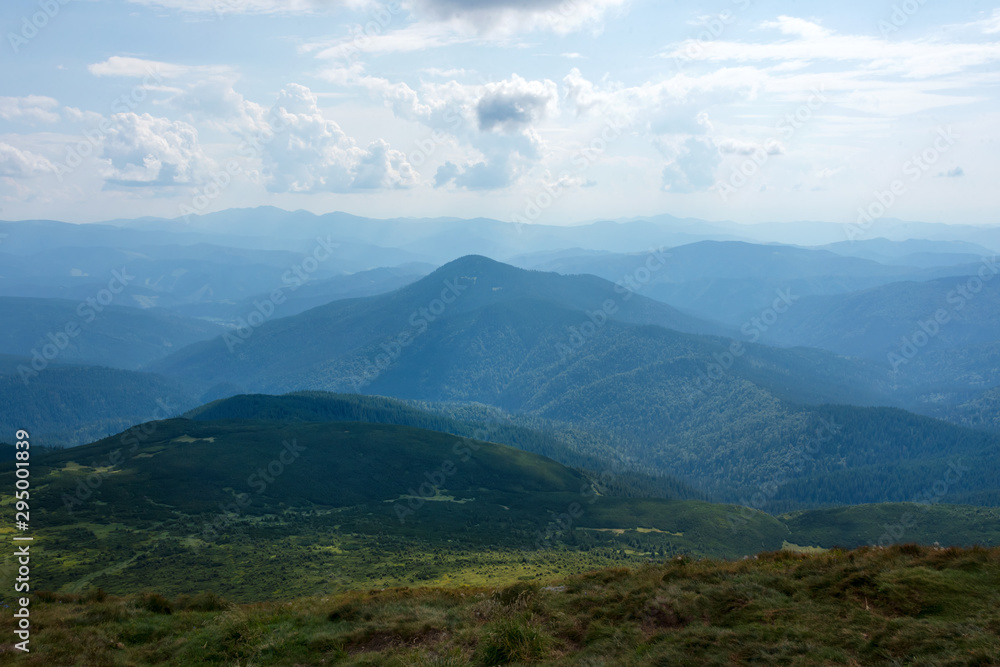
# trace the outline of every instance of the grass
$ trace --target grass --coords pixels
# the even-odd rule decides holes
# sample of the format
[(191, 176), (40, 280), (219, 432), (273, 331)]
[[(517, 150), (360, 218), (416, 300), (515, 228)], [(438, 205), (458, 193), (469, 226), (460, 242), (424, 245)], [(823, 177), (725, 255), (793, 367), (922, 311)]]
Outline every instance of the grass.
[[(13, 656), (9, 642), (0, 648), (0, 663), (32, 665), (377, 665), (381, 666), (606, 665), (845, 665), (984, 666), (1000, 664), (1000, 549), (922, 547), (910, 545), (808, 554), (778, 551), (735, 562), (681, 558), (629, 568), (604, 569), (543, 582), (523, 582), (499, 588), (380, 588), (252, 604), (232, 604), (211, 596), (169, 598), (155, 593), (117, 597), (94, 590), (85, 594), (41, 593), (33, 601), (32, 653)], [(0, 634), (7, 643), (14, 625), (9, 613), (0, 617)]]

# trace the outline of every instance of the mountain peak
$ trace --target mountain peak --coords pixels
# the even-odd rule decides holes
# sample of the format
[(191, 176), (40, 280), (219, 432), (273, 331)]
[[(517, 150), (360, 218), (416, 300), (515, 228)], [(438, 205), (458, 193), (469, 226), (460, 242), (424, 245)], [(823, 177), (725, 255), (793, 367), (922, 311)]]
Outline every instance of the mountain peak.
[(423, 279), (425, 281), (432, 280), (436, 281), (442, 278), (452, 278), (461, 276), (481, 278), (507, 278), (524, 275), (531, 272), (492, 259), (485, 256), (472, 254), (461, 257), (445, 264)]

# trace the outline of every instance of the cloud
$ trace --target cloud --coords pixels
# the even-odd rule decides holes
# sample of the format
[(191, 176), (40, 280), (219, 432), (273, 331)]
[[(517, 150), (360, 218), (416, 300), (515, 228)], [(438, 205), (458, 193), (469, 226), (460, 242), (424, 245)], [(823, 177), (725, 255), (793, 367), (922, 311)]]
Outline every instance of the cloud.
[(223, 15), (231, 13), (248, 14), (307, 14), (340, 10), (361, 8), (370, 4), (369, 0), (128, 0), (135, 4), (172, 9), (195, 13), (210, 13)]
[(511, 79), (494, 84), (487, 84), (485, 92), (478, 100), (476, 107), (479, 128), (484, 131), (488, 131), (499, 128), (507, 132), (517, 132), (543, 119), (555, 110), (558, 98), (557, 85), (551, 81), (527, 81), (515, 74)]
[(268, 190), (275, 192), (346, 192), (357, 189), (406, 188), (416, 185), (417, 175), (403, 153), (392, 149), (383, 140), (375, 140), (365, 149), (358, 147), (353, 139), (347, 136), (336, 122), (325, 118), (319, 108), (316, 96), (308, 87), (289, 83), (280, 93), (267, 118), (275, 137), (263, 146), (262, 158)]
[(447, 161), (438, 167), (435, 175), (434, 188), (442, 187), (453, 181), (463, 170), (451, 161)]
[(58, 106), (58, 101), (50, 97), (33, 95), (22, 97), (0, 97), (0, 118), (9, 121), (25, 122), (30, 124), (41, 123), (54, 123), (60, 121), (60, 116), (55, 110)]
[(361, 189), (382, 189), (411, 187), (417, 183), (417, 174), (402, 152), (390, 149), (389, 144), (383, 140), (379, 139), (370, 144), (361, 158), (355, 170), (355, 175), (353, 187)]
[(214, 163), (205, 155), (199, 142), (197, 129), (187, 123), (155, 117), (148, 114), (120, 113), (111, 116), (111, 125), (103, 141), (101, 174), (109, 184), (120, 186), (156, 186), (195, 185), (204, 181), (215, 167)]
[(458, 187), (481, 189), (506, 187), (527, 170), (529, 161), (539, 160), (544, 152), (544, 144), (536, 129), (558, 112), (558, 85), (552, 81), (527, 80), (515, 74), (501, 81), (476, 84), (463, 84), (453, 80), (445, 83), (422, 83), (419, 92), (400, 82), (394, 83), (382, 78), (365, 75), (362, 65), (356, 64), (350, 67), (329, 68), (321, 74), (325, 79), (340, 86), (365, 88), (373, 98), (380, 99), (399, 118), (419, 122), (432, 129), (455, 137), (459, 144), (473, 149), (475, 153), (461, 166), (455, 161), (434, 177), (437, 188), (452, 182)]
[(444, 69), (432, 67), (421, 69), (422, 72), (434, 77), (451, 79), (467, 75), (470, 71), (463, 68), (458, 68)]
[(938, 174), (939, 177), (956, 178), (963, 177), (965, 174), (964, 170), (961, 166), (957, 166), (953, 168)]
[(599, 85), (585, 79), (578, 68), (573, 68), (563, 79), (565, 105), (579, 116), (592, 115), (618, 118), (632, 124), (646, 126), (655, 134), (678, 133), (703, 133), (712, 129), (702, 114), (709, 106), (755, 99), (765, 75), (751, 68), (725, 68), (697, 77), (679, 74), (665, 80), (645, 82), (634, 86), (627, 86), (606, 80)]
[(491, 190), (505, 188), (515, 182), (520, 174), (520, 170), (517, 165), (513, 163), (508, 155), (496, 155), (490, 159), (468, 164), (461, 168), (451, 162), (447, 162), (439, 168), (435, 177), (435, 187), (441, 187), (453, 181), (455, 187), (471, 190)]
[[(262, 127), (265, 108), (248, 100), (234, 89), (240, 75), (232, 68), (224, 65), (191, 66), (124, 56), (113, 56), (104, 61), (89, 65), (88, 69), (94, 76), (108, 77), (143, 78), (142, 89), (159, 91), (168, 94), (158, 102), (167, 107), (185, 114), (186, 119), (192, 122), (199, 121), (215, 129), (234, 132), (252, 132)], [(166, 85), (165, 80), (170, 80), (170, 85)]]
[(690, 137), (673, 150), (674, 157), (665, 167), (662, 173), (663, 190), (673, 193), (689, 193), (709, 190), (715, 184), (715, 172), (721, 161), (718, 148), (707, 138)]
[(47, 159), (43, 157), (25, 150), (21, 150), (7, 143), (0, 142), (0, 176), (18, 178), (30, 177), (37, 174), (55, 172), (57, 167)]
[(998, 8), (993, 10), (992, 16), (978, 23), (981, 29), (984, 34), (996, 34), (1000, 33), (1000, 8)]
[(73, 122), (86, 125), (91, 127), (99, 125), (100, 122), (104, 120), (104, 116), (97, 112), (82, 110), (77, 107), (63, 107), (63, 113), (68, 120)]
[(473, 42), (475, 37), (461, 31), (455, 26), (439, 23), (414, 23), (395, 30), (380, 29), (378, 32), (355, 27), (350, 36), (329, 40), (310, 42), (303, 45), (300, 50), (306, 53), (315, 52), (318, 59), (347, 61), (361, 54), (380, 55), (398, 53), (409, 53)]
[(968, 68), (990, 64), (1000, 60), (1000, 45), (994, 42), (958, 43), (936, 38), (926, 38), (907, 40), (890, 40), (868, 35), (841, 35), (816, 23), (782, 15), (778, 20), (761, 23), (764, 30), (775, 29), (792, 39), (755, 42), (741, 42), (718, 40), (704, 42), (686, 41), (659, 54), (664, 58), (712, 62), (743, 62), (768, 61), (795, 62), (797, 66), (818, 61), (853, 61), (859, 63), (867, 75), (890, 74), (916, 79), (931, 77), (963, 71)]
[[(402, 7), (417, 24), (436, 24), (447, 27), (447, 32), (491, 38), (498, 37), (502, 39), (533, 31), (543, 31), (564, 35), (588, 28), (598, 31), (609, 13), (624, 6), (628, 0), (535, 0), (529, 3), (522, 0), (403, 0)], [(192, 13), (209, 13), (221, 16), (230, 14), (285, 15), (303, 15), (343, 11), (370, 12), (365, 21), (380, 17), (379, 9), (385, 12), (386, 7), (371, 0), (128, 0), (134, 4), (171, 9)]]
[(478, 35), (506, 37), (533, 31), (545, 31), (563, 35), (579, 31), (586, 28), (599, 29), (608, 13), (625, 5), (625, 0), (535, 0), (529, 3), (522, 0), (410, 0), (403, 5), (417, 18), (446, 22)]
[(102, 77), (119, 77), (138, 78), (142, 77), (161, 78), (176, 78), (196, 73), (211, 73), (230, 69), (225, 67), (211, 66), (190, 66), (125, 56), (113, 56), (104, 61), (88, 65), (87, 69), (92, 75)]
[(778, 29), (781, 33), (812, 40), (827, 37), (832, 34), (832, 32), (815, 23), (799, 18), (787, 16), (779, 16), (776, 21), (766, 21), (762, 23), (762, 27)]
[(722, 154), (731, 155), (749, 156), (763, 153), (769, 155), (780, 155), (784, 153), (784, 147), (778, 142), (773, 140), (764, 145), (732, 138), (727, 138), (716, 141), (716, 146)]
[(198, 119), (214, 129), (239, 133), (250, 133), (260, 130), (264, 125), (264, 117), (266, 110), (263, 106), (248, 100), (240, 93), (235, 90), (237, 76), (229, 74), (219, 74), (186, 83), (163, 103), (169, 107), (188, 115), (192, 119)]

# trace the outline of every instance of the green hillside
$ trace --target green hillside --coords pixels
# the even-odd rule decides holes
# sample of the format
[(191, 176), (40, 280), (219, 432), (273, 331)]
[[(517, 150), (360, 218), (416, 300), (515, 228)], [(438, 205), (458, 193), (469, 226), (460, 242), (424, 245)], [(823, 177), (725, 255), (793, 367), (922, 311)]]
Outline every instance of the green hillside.
[(1000, 546), (1000, 509), (925, 503), (900, 503), (829, 508), (793, 513), (779, 517), (788, 528), (795, 544), (805, 546), (854, 548), (860, 546), (908, 543), (949, 546)]
[[(529, 664), (563, 666), (735, 665), (965, 665), (981, 667), (997, 665), (1000, 652), (1000, 550), (932, 549), (906, 545), (883, 550), (865, 549), (806, 556), (780, 551), (737, 562), (679, 559), (493, 588), (372, 588), (344, 594), (248, 605), (232, 604), (211, 595), (168, 597), (154, 593), (115, 598), (97, 590), (84, 595), (45, 594), (31, 607), (35, 626), (30, 652), (18, 664), (46, 666), (110, 664), (173, 665), (337, 665), (401, 667), (486, 667)], [(10, 635), (13, 618), (3, 614), (0, 629)]]
[(619, 495), (676, 499), (705, 499), (704, 495), (669, 475), (653, 475), (625, 457), (606, 438), (559, 423), (507, 413), (484, 405), (407, 402), (386, 397), (322, 392), (298, 392), (280, 396), (260, 395), (241, 395), (219, 400), (191, 410), (183, 416), (197, 420), (257, 420), (291, 422), (357, 421), (408, 426), (499, 443), (551, 458), (565, 465), (592, 471), (616, 471), (613, 479), (605, 479), (605, 483)]
[[(121, 593), (153, 587), (169, 594), (192, 593), (207, 587), (235, 599), (260, 600), (368, 585), (512, 581), (682, 553), (735, 557), (780, 546), (788, 532), (775, 518), (754, 511), (738, 532), (731, 525), (738, 508), (695, 501), (649, 500), (609, 496), (600, 476), (589, 477), (546, 458), (506, 446), (401, 426), (351, 422), (299, 423), (173, 420), (160, 421), (89, 445), (52, 453), (32, 461), (32, 522), (39, 527), (37, 576), (53, 589), (69, 591), (98, 587)], [(13, 463), (2, 464), (1, 488), (13, 488)]]
[[(356, 391), (422, 401), (482, 403), (517, 415), (570, 425), (605, 441), (615, 452), (586, 451), (605, 460), (625, 461), (651, 475), (676, 477), (719, 499), (744, 503), (777, 479), (781, 488), (768, 499), (770, 512), (833, 504), (907, 501), (934, 483), (942, 457), (963, 456), (976, 460), (989, 455), (996, 440), (894, 410), (817, 407), (825, 403), (891, 405), (899, 391), (887, 367), (803, 348), (785, 350), (678, 331), (648, 322), (651, 313), (668, 316), (634, 294), (627, 302), (611, 284), (594, 277), (566, 276), (523, 271), (479, 257), (467, 257), (452, 263), (412, 285), (389, 295), (336, 303), (261, 326), (229, 352), (223, 340), (194, 345), (162, 362), (161, 371), (206, 381), (245, 383), (256, 390), (283, 392), (302, 388)], [(432, 321), (411, 329), (402, 313), (416, 313), (440, 295), (443, 284), (461, 279), (468, 287)], [(966, 478), (959, 502), (995, 504), (994, 483), (980, 475)], [(618, 320), (588, 317), (605, 296), (623, 305)], [(399, 331), (410, 335), (405, 346), (393, 341)], [(800, 461), (803, 448), (817, 449), (805, 463)], [(586, 322), (593, 324), (586, 338), (579, 333)], [(851, 496), (840, 481), (849, 476)]]
[(0, 433), (12, 435), (17, 429), (28, 428), (38, 443), (50, 446), (76, 446), (118, 432), (137, 424), (174, 415), (197, 405), (192, 388), (182, 380), (147, 373), (99, 367), (52, 364), (45, 368), (25, 384), (18, 370), (19, 366), (30, 365), (30, 359), (0, 355)]
[[(453, 261), (413, 284), (388, 294), (335, 302), (295, 316), (265, 322), (255, 329), (191, 346), (153, 365), (150, 369), (210, 384), (226, 381), (242, 385), (247, 391), (275, 393), (299, 389), (349, 390), (372, 387), (381, 374), (379, 354), (395, 358), (419, 357), (430, 339), (439, 344), (442, 335), (468, 346), (487, 343), (477, 329), (483, 328), (489, 336), (502, 326), (506, 312), (521, 321), (523, 334), (506, 342), (496, 355), (515, 355), (538, 342), (547, 343), (555, 353), (555, 343), (568, 338), (570, 326), (580, 327), (587, 319), (585, 313), (602, 313), (593, 317), (598, 321), (654, 324), (684, 331), (719, 334), (723, 328), (692, 317), (593, 276), (561, 276), (556, 274), (524, 271), (477, 255)], [(496, 359), (501, 377), (515, 358)], [(457, 359), (448, 365), (454, 369), (460, 363)], [(551, 335), (558, 326), (558, 339)]]

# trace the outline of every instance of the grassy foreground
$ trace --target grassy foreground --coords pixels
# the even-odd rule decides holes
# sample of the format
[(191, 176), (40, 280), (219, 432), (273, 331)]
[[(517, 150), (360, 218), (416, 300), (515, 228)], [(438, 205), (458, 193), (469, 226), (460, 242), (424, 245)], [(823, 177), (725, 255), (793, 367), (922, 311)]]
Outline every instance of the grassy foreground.
[(8, 612), (0, 620), (0, 663), (32, 665), (290, 665), (483, 666), (517, 664), (606, 666), (691, 665), (1000, 665), (1000, 549), (944, 549), (906, 545), (809, 555), (780, 551), (734, 562), (677, 558), (634, 568), (607, 569), (541, 584), (521, 583), (502, 589), (395, 588), (279, 602), (233, 605), (209, 594), (169, 599), (154, 593), (115, 598), (94, 590), (83, 595), (39, 594), (33, 603), (32, 653), (15, 655), (10, 642), (13, 626)]

